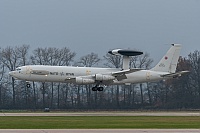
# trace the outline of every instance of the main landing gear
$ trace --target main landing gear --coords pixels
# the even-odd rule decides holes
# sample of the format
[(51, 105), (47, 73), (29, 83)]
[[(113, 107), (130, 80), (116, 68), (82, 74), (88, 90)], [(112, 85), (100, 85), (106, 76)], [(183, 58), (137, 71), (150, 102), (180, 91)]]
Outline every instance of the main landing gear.
[(92, 87), (92, 91), (103, 91), (105, 89), (102, 87), (94, 86), (96, 87)]

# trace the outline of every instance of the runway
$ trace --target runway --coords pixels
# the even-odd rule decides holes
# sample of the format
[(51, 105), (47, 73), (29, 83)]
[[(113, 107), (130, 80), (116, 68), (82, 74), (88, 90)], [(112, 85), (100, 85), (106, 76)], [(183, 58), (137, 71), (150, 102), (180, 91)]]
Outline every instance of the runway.
[[(188, 112), (190, 111), (182, 112), (174, 111), (169, 112), (165, 111), (157, 112), (151, 112), (127, 111), (102, 111), (98, 112), (52, 112), (48, 113), (44, 112), (40, 113), (0, 113), (0, 116), (6, 116), (4, 117), (11, 116), (200, 116), (200, 112), (198, 111)], [(126, 133), (200, 133), (200, 129), (0, 129), (0, 133), (28, 133), (26, 132), (35, 133), (123, 133), (121, 132)]]
[(0, 129), (0, 133), (28, 133), (26, 132), (33, 133), (200, 133), (200, 129)]
[(45, 113), (0, 113), (0, 116), (200, 116), (200, 112), (132, 112), (134, 111), (130, 112), (131, 111), (124, 112), (116, 111), (118, 112), (112, 111), (114, 112), (110, 111), (112, 112), (69, 112), (63, 113), (59, 112), (47, 113), (43, 112)]

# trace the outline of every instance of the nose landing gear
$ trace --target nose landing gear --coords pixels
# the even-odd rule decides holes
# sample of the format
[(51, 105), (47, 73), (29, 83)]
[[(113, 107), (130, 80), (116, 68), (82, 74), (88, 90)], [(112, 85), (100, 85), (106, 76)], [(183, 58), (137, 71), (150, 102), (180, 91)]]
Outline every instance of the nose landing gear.
[(29, 82), (26, 82), (26, 87), (28, 88), (32, 87), (31, 86)]

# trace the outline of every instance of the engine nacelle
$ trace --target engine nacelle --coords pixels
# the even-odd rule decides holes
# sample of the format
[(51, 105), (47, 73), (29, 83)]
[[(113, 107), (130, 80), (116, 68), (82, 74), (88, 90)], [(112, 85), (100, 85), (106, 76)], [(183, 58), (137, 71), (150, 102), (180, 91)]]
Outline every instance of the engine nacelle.
[(108, 75), (96, 74), (95, 76), (95, 80), (99, 81), (103, 81), (114, 80), (116, 78), (110, 75)]
[(91, 84), (95, 83), (95, 80), (93, 79), (84, 78), (76, 77), (76, 83), (79, 84)]

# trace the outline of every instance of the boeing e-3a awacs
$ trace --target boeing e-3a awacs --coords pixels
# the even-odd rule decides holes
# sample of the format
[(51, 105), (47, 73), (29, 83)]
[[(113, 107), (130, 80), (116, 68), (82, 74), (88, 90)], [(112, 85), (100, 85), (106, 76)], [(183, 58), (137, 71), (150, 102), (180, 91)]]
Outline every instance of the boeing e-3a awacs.
[[(92, 84), (96, 85), (91, 89), (94, 91), (103, 91), (102, 85), (124, 84), (128, 85), (132, 83), (136, 83), (149, 82), (161, 80), (165, 79), (178, 77), (189, 71), (176, 72), (176, 69), (180, 53), (181, 45), (179, 44), (172, 44), (171, 48), (168, 51), (156, 66), (149, 70), (145, 70), (138, 68), (129, 68), (130, 56), (136, 56), (142, 54), (142, 52), (129, 50), (116, 49), (108, 52), (111, 54), (123, 56), (123, 66), (121, 69), (115, 68), (106, 68), (84, 67), (61, 66), (32, 65), (19, 67), (14, 71), (9, 72), (10, 75), (17, 79), (22, 80), (28, 81), (51, 82), (59, 82), (79, 84)], [(27, 82), (27, 87), (30, 87), (30, 83)]]

